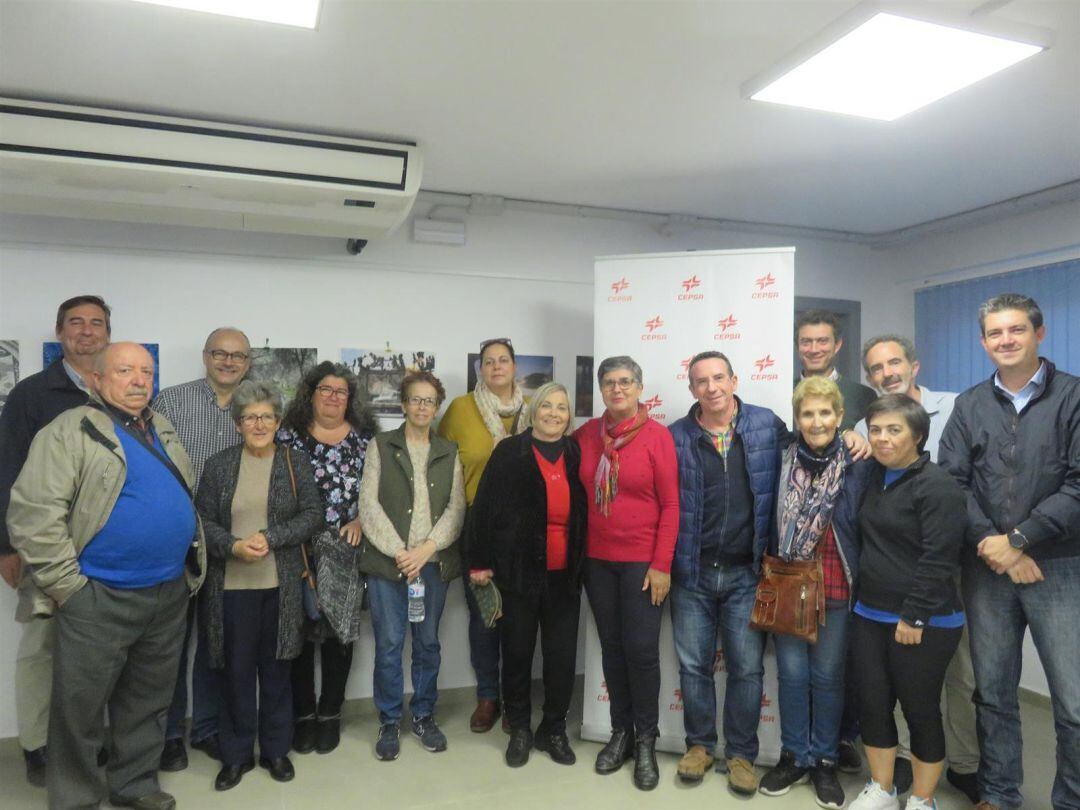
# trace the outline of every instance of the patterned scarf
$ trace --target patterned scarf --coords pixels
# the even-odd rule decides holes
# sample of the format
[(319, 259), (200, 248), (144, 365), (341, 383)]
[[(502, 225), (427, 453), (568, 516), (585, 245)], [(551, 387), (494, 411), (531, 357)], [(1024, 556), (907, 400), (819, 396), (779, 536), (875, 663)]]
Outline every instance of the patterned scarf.
[(512, 395), (511, 402), (507, 405), (503, 405), (499, 398), (485, 384), (482, 379), (478, 379), (472, 394), (483, 421), (496, 444), (509, 436), (501, 418), (521, 414), (516, 422), (514, 433), (522, 433), (528, 426), (524, 411), (524, 400), (520, 387), (515, 383), (512, 387)]
[(601, 513), (607, 517), (610, 513), (611, 503), (618, 493), (619, 457), (618, 450), (626, 445), (635, 438), (648, 420), (648, 409), (640, 404), (637, 413), (634, 417), (619, 424), (613, 424), (607, 413), (600, 419), (600, 427), (603, 450), (595, 474), (595, 502), (599, 505)]
[(814, 454), (801, 438), (788, 449), (790, 467), (779, 527), (779, 554), (786, 560), (814, 560), (818, 545), (830, 524), (834, 507), (843, 486), (846, 456), (841, 439), (838, 434), (821, 455)]

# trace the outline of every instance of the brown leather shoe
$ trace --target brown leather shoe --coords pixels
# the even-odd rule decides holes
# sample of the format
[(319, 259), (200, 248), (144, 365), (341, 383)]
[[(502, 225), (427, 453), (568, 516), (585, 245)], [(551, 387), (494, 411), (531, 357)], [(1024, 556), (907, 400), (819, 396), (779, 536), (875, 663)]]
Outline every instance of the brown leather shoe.
[(714, 757), (701, 745), (693, 745), (687, 752), (680, 761), (677, 767), (677, 772), (681, 781), (688, 783), (697, 783), (701, 782), (705, 774), (714, 765)]
[(476, 708), (472, 714), (470, 720), (470, 731), (477, 733), (485, 733), (491, 730), (500, 714), (500, 708), (497, 701), (489, 699), (479, 699)]
[(726, 763), (728, 771), (728, 779), (729, 789), (734, 793), (745, 796), (752, 796), (758, 791), (758, 778), (752, 763), (745, 759), (739, 758), (727, 758)]

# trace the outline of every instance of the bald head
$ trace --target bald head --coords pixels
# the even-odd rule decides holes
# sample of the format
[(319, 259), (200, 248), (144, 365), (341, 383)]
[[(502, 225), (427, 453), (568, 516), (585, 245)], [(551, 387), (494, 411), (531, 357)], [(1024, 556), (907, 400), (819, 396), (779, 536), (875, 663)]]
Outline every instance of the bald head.
[(208, 382), (218, 394), (220, 400), (227, 401), (235, 387), (243, 380), (249, 369), (251, 350), (247, 336), (241, 331), (233, 327), (221, 327), (211, 332), (204, 345), (203, 359)]
[(104, 401), (129, 414), (138, 415), (148, 406), (153, 387), (154, 363), (150, 354), (141, 344), (130, 342), (121, 342), (108, 345), (96, 358), (94, 377), (95, 387)]

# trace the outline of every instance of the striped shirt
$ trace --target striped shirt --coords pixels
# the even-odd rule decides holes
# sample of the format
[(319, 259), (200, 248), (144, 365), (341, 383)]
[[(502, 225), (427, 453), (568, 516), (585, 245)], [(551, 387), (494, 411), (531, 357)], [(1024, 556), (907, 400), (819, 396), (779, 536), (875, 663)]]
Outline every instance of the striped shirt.
[(240, 443), (241, 437), (231, 416), (229, 407), (220, 408), (217, 403), (217, 395), (207, 381), (203, 378), (163, 389), (154, 400), (152, 408), (166, 417), (175, 427), (180, 441), (190, 458), (194, 474), (193, 492), (197, 489), (205, 463), (214, 454)]

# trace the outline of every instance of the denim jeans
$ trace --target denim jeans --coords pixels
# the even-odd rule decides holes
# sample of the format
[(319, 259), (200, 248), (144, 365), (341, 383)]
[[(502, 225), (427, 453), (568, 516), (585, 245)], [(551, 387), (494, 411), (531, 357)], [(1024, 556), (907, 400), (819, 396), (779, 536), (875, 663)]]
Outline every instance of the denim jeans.
[(196, 615), (197, 598), (189, 601), (185, 633), (181, 653), (178, 676), (167, 718), (166, 740), (183, 739), (188, 705), (188, 687), (187, 672), (190, 637), (194, 626), (196, 630), (196, 641), (192, 671), (192, 719), (189, 739), (194, 742), (204, 740), (219, 733), (219, 715), (223, 700), (222, 672), (211, 669), (209, 663), (209, 645), (205, 628)]
[(719, 632), (727, 674), (723, 713), (724, 757), (754, 761), (758, 753), (758, 729), (763, 682), (763, 656), (766, 635), (748, 628), (758, 579), (750, 565), (720, 567), (702, 566), (695, 587), (686, 587), (674, 582), (670, 591), (674, 641), (679, 663), (686, 746), (701, 745), (713, 754), (717, 741), (714, 671), (717, 636)]
[(1080, 557), (1051, 559), (1038, 563), (1045, 581), (1028, 585), (1015, 585), (1007, 575), (995, 575), (982, 561), (968, 561), (962, 575), (976, 685), (975, 696), (977, 731), (981, 746), (978, 784), (981, 798), (1007, 810), (1018, 808), (1023, 804), (1020, 789), (1023, 780), (1021, 723), (1018, 696), (1025, 628), (1029, 628), (1048, 681), (1057, 740), (1057, 769), (1051, 797), (1054, 810), (1077, 810), (1080, 806), (1080, 614)]
[(781, 740), (783, 749), (793, 754), (799, 767), (811, 767), (821, 760), (837, 761), (841, 720), (845, 698), (845, 680), (847, 637), (850, 620), (847, 606), (826, 610), (826, 624), (819, 628), (817, 644), (809, 644), (793, 637), (779, 634), (774, 635), (778, 669)]
[(402, 655), (407, 627), (412, 633), (411, 676), (413, 695), (410, 701), (410, 711), (413, 717), (425, 717), (433, 715), (438, 695), (437, 681), (441, 660), (441, 650), (438, 632), (447, 593), (447, 584), (441, 579), (439, 565), (430, 562), (420, 571), (425, 587), (425, 618), (421, 623), (408, 622), (408, 601), (407, 584), (404, 579), (393, 581), (376, 576), (368, 577), (369, 602), (375, 641), (375, 655), (373, 685), (374, 701), (380, 713), (380, 724), (401, 722), (403, 713), (404, 682)]
[(500, 623), (493, 628), (486, 627), (471, 589), (468, 585), (468, 574), (463, 578), (464, 588), (469, 617), (468, 632), (471, 664), (474, 670), (477, 681), (477, 699), (499, 700), (500, 692)]

